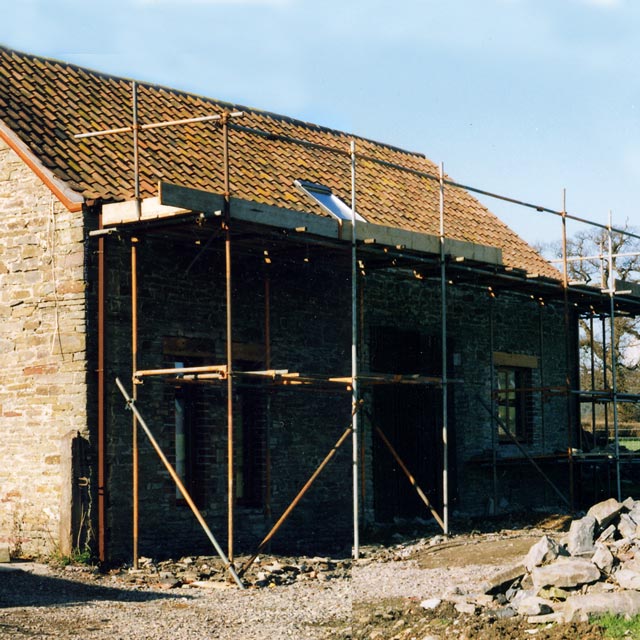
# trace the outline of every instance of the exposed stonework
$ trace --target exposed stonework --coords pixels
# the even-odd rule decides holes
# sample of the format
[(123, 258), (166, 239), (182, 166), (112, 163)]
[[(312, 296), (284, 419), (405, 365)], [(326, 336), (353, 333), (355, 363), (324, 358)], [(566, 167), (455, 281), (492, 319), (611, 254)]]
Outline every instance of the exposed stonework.
[(9, 544), (12, 553), (37, 554), (68, 548), (68, 541), (60, 541), (62, 485), (73, 481), (61, 475), (61, 458), (71, 454), (63, 448), (64, 436), (71, 431), (87, 435), (86, 347), (85, 342), (86, 317), (84, 275), (83, 214), (70, 214), (6, 145), (0, 141), (0, 225), (2, 229), (0, 248), (0, 427), (4, 463), (0, 467), (0, 544)]

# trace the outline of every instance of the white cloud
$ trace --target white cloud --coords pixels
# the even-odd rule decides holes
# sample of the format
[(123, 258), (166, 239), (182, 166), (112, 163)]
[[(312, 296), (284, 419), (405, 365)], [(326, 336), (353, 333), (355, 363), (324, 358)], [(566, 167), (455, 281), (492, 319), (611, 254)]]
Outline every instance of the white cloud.
[(261, 6), (277, 8), (291, 6), (294, 0), (135, 0), (135, 4), (149, 6), (160, 5), (164, 6), (171, 5), (179, 6), (190, 5), (212, 6), (221, 5), (242, 7), (243, 6)]
[(575, 0), (579, 3), (608, 9), (612, 9), (622, 7), (623, 3), (623, 0)]

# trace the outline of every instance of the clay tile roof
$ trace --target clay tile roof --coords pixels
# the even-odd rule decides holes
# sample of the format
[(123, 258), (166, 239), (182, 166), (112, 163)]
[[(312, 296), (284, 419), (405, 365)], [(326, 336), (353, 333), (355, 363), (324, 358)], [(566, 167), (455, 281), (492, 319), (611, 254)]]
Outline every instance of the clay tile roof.
[[(325, 184), (346, 202), (350, 202), (351, 183), (349, 145), (354, 139), (358, 156), (357, 191), (358, 212), (371, 222), (434, 234), (439, 234), (439, 197), (437, 181), (420, 176), (420, 172), (438, 176), (438, 167), (424, 156), (298, 120), (145, 83), (138, 84), (139, 124), (209, 115), (227, 110), (243, 110), (245, 116), (232, 122), (230, 134), (230, 164), (232, 196), (290, 209), (324, 214), (292, 185), (295, 178)], [(116, 201), (133, 198), (131, 133), (85, 139), (74, 139), (76, 133), (129, 126), (132, 118), (131, 81), (0, 47), (0, 118), (49, 171), (85, 198)], [(209, 122), (140, 131), (141, 188), (143, 197), (156, 195), (158, 179), (202, 189), (222, 192), (222, 151), (220, 127), (214, 122)], [(558, 273), (526, 243), (464, 189), (449, 187), (445, 188), (446, 235), (452, 238), (502, 248), (505, 265), (558, 279)]]

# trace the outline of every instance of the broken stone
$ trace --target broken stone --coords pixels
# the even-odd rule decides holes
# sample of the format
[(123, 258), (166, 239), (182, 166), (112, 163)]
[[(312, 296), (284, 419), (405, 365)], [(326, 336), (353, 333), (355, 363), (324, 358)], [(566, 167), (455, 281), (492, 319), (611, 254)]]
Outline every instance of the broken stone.
[(592, 515), (588, 515), (583, 518), (573, 521), (570, 526), (570, 530), (568, 535), (567, 548), (569, 552), (572, 556), (589, 555), (593, 553), (594, 549), (594, 535), (596, 524), (596, 518)]
[(597, 543), (595, 552), (591, 559), (592, 562), (603, 572), (607, 574), (611, 572), (614, 562), (614, 556), (605, 544)]
[(609, 613), (613, 615), (626, 616), (634, 616), (640, 614), (640, 591), (621, 591), (619, 592), (581, 595), (575, 596), (567, 600), (563, 618), (565, 622), (587, 622), (591, 616)]
[(620, 520), (618, 524), (618, 530), (623, 538), (629, 538), (631, 539), (636, 537), (637, 527), (636, 523), (629, 514), (622, 513), (620, 516)]
[(506, 596), (507, 601), (511, 601), (520, 591), (520, 579), (516, 579), (507, 589), (505, 593), (505, 598)]
[(596, 542), (604, 542), (608, 540), (612, 537), (616, 530), (616, 527), (613, 525), (609, 525), (608, 527), (603, 530), (599, 537), (598, 537)]
[(537, 589), (547, 586), (568, 587), (574, 587), (584, 584), (594, 582), (600, 578), (600, 570), (590, 561), (585, 559), (584, 558), (559, 558), (551, 564), (541, 567), (534, 568), (532, 572), (532, 577), (534, 585)]
[(537, 595), (543, 599), (565, 601), (571, 594), (571, 592), (556, 586), (549, 586), (551, 587), (546, 587), (539, 590)]
[(623, 507), (629, 511), (633, 510), (636, 503), (634, 499), (630, 496), (629, 495), (622, 503)]
[(504, 592), (510, 585), (525, 574), (526, 570), (523, 564), (517, 564), (497, 574), (484, 584), (482, 588), (483, 593), (493, 595), (497, 593)]
[(605, 527), (623, 510), (623, 505), (614, 498), (610, 498), (610, 499), (603, 501), (592, 506), (587, 512), (587, 516), (593, 516), (600, 527)]
[(624, 562), (621, 568), (630, 570), (640, 574), (640, 557), (634, 556), (633, 558)]
[(552, 539), (545, 535), (536, 543), (531, 547), (524, 561), (524, 565), (529, 572), (535, 567), (556, 559), (559, 554), (558, 544)]
[(617, 571), (614, 576), (617, 582), (623, 589), (640, 590), (640, 573), (624, 568)]
[(514, 605), (520, 615), (527, 616), (537, 616), (552, 613), (553, 609), (552, 602), (536, 596), (528, 596), (517, 601)]
[(473, 615), (476, 610), (476, 606), (474, 603), (464, 602), (459, 602), (454, 605), (457, 612), (463, 614)]
[(507, 606), (499, 609), (495, 609), (489, 610), (486, 613), (487, 616), (492, 617), (496, 619), (505, 619), (514, 617), (517, 615), (517, 611), (511, 606)]
[(420, 603), (421, 607), (426, 610), (431, 610), (437, 608), (441, 604), (442, 600), (438, 598), (432, 598), (424, 600)]
[(629, 509), (629, 514), (633, 519), (636, 523), (640, 524), (640, 501), (636, 501), (631, 509)]
[(484, 594), (476, 594), (473, 598), (474, 602), (479, 606), (483, 607), (487, 607), (493, 604), (493, 596), (488, 595)]
[(611, 583), (599, 581), (588, 586), (588, 593), (603, 593), (613, 591), (617, 589), (617, 585)]
[(160, 582), (160, 588), (165, 589), (171, 589), (179, 587), (182, 583), (178, 580), (174, 578), (166, 578)]
[(11, 561), (9, 548), (8, 545), (0, 545), (0, 563), (8, 563)]
[(531, 616), (526, 619), (529, 624), (549, 624), (561, 622), (563, 621), (563, 616), (562, 612), (555, 612), (553, 613), (536, 616)]

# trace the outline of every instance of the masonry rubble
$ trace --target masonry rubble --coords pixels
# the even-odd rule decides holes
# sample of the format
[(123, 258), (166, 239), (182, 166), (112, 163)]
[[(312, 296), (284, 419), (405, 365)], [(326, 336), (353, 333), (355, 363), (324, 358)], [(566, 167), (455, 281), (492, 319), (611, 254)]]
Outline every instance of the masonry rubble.
[(628, 497), (623, 503), (612, 498), (592, 506), (583, 517), (572, 521), (569, 531), (558, 540), (545, 535), (533, 546), (522, 562), (501, 572), (484, 585), (482, 592), (474, 594), (453, 593), (442, 598), (453, 602), (459, 611), (481, 613), (498, 618), (521, 615), (530, 623), (569, 622), (586, 622), (590, 616), (608, 613), (623, 616), (640, 615), (640, 502)]
[[(112, 575), (138, 588), (185, 589), (215, 589), (233, 586), (228, 574), (217, 557), (198, 556), (156, 562), (150, 558), (143, 557), (139, 558), (138, 569), (130, 568), (113, 569)], [(349, 577), (351, 564), (350, 560), (341, 560), (325, 557), (286, 558), (265, 555), (257, 558), (243, 578), (245, 585), (257, 587), (274, 587), (309, 580), (323, 582)], [(237, 558), (237, 566), (242, 567), (243, 558)]]

